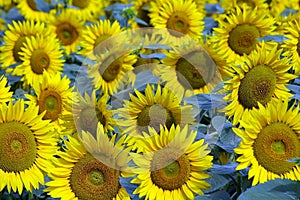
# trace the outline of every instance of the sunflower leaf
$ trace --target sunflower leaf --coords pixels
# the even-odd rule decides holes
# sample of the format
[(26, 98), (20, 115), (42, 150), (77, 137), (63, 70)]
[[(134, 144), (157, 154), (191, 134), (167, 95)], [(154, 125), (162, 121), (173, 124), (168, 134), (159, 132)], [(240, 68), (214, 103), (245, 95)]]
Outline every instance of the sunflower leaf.
[(257, 185), (247, 190), (239, 196), (238, 200), (261, 199), (283, 200), (292, 200), (299, 199), (300, 197), (300, 182), (284, 179), (276, 179), (266, 182), (267, 183)]

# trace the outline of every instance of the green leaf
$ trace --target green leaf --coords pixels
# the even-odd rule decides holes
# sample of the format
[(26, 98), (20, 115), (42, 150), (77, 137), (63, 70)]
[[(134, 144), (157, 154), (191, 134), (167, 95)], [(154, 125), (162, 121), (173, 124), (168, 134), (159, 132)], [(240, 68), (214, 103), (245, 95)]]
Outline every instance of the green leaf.
[(239, 196), (238, 200), (242, 200), (261, 199), (284, 200), (292, 200), (299, 199), (300, 197), (300, 183), (299, 181), (295, 181), (284, 179), (274, 179), (276, 180), (269, 181), (263, 184), (260, 184), (253, 187), (247, 190)]

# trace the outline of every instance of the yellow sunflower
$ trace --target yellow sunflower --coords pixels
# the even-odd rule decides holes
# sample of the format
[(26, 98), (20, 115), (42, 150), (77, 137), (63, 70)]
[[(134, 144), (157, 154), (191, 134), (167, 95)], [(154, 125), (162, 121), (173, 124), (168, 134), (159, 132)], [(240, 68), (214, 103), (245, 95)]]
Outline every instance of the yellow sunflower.
[[(37, 6), (35, 2), (35, 0), (17, 0), (17, 6), (16, 6), (19, 10), (22, 15), (28, 20), (31, 20), (45, 22), (47, 21), (49, 17), (49, 13), (38, 10)], [(51, 2), (51, 0), (46, 0), (44, 1), (50, 4)]]
[(242, 140), (238, 147), (234, 149), (235, 153), (241, 154), (237, 159), (238, 165), (236, 169), (239, 170), (250, 167), (248, 174), (249, 179), (253, 177), (252, 185), (254, 185), (278, 178), (282, 178), (300, 181), (300, 166), (292, 162), (288, 162), (289, 159), (300, 157), (300, 124), (299, 105), (296, 107), (293, 106), (288, 109), (288, 99), (282, 99), (275, 103), (271, 103), (265, 107), (259, 104), (259, 109), (254, 108), (250, 115), (248, 111), (240, 122), (243, 129), (233, 128), (234, 131)]
[(12, 101), (12, 96), (13, 92), (9, 92), (10, 88), (11, 88), (10, 86), (6, 86), (7, 84), (7, 79), (3, 74), (0, 78), (0, 103), (5, 103), (10, 101), (11, 99)]
[[(82, 49), (79, 53), (91, 59), (95, 59), (95, 55), (103, 52), (107, 50), (107, 48), (111, 48), (112, 47), (100, 45), (102, 42), (110, 38), (111, 36), (116, 35), (122, 32), (119, 22), (117, 21), (112, 22), (108, 19), (104, 20), (101, 20), (96, 23), (86, 27), (83, 31), (82, 36), (81, 45)], [(110, 44), (110, 43), (107, 45), (116, 45), (114, 44)], [(103, 48), (104, 49), (99, 49), (99, 48)]]
[(166, 53), (166, 58), (162, 60), (163, 64), (167, 67), (161, 67), (159, 71), (161, 79), (166, 82), (166, 86), (174, 90), (179, 95), (182, 97), (186, 97), (191, 96), (197, 94), (206, 93), (210, 93), (219, 82), (221, 82), (221, 77), (218, 68), (211, 57), (212, 54), (216, 59), (218, 56), (213, 54), (214, 51), (210, 51), (210, 55), (200, 44), (193, 43), (189, 45), (184, 45), (180, 48), (174, 48), (174, 51), (170, 51)]
[(9, 193), (12, 191), (22, 194), (23, 188), (31, 192), (34, 189), (39, 188), (39, 184), (44, 184), (44, 173), (51, 164), (50, 160), (57, 149), (57, 141), (54, 137), (53, 127), (49, 120), (41, 120), (44, 114), (38, 114), (38, 107), (30, 103), (25, 110), (24, 101), (19, 99), (14, 105), (11, 100), (8, 104), (2, 103), (0, 107), (0, 141), (1, 145), (0, 152), (0, 175), (1, 179), (0, 184), (0, 192), (6, 187)]
[(181, 99), (176, 96), (174, 92), (166, 87), (162, 88), (158, 85), (155, 92), (154, 85), (147, 85), (144, 94), (135, 89), (135, 95), (130, 94), (130, 100), (124, 100), (124, 105), (116, 111), (120, 117), (117, 121), (117, 125), (121, 128), (123, 133), (128, 135), (126, 141), (128, 146), (132, 146), (132, 150), (137, 148), (141, 151), (143, 147), (137, 142), (137, 138), (143, 138), (142, 132), (145, 131), (147, 132), (149, 126), (154, 128), (158, 133), (160, 125), (164, 125), (168, 128), (170, 128), (172, 124), (181, 125), (195, 125), (195, 120), (193, 117), (192, 106), (188, 105), (181, 105)]
[(264, 1), (266, 0), (228, 0), (226, 1), (221, 1), (220, 4), (221, 7), (224, 8), (225, 12), (232, 10), (234, 10), (236, 6), (241, 7), (245, 6), (248, 9), (254, 9), (256, 6), (258, 10), (263, 10), (265, 12), (268, 8), (268, 4)]
[(258, 102), (264, 105), (270, 102), (277, 101), (278, 98), (283, 97), (292, 97), (285, 85), (292, 79), (296, 78), (296, 76), (287, 72), (291, 67), (289, 64), (289, 58), (280, 58), (283, 49), (278, 49), (277, 43), (273, 46), (272, 50), (268, 50), (262, 42), (262, 47), (254, 51), (248, 56), (244, 56), (243, 60), (240, 60), (241, 66), (238, 65), (233, 68), (237, 73), (230, 80), (226, 81), (224, 88), (230, 93), (223, 99), (231, 102), (225, 109), (226, 115), (233, 118), (233, 125), (237, 124), (246, 110), (250, 111), (254, 108), (258, 106)]
[(88, 65), (88, 76), (93, 79), (92, 81), (95, 89), (101, 89), (102, 93), (112, 95), (110, 94), (116, 93), (120, 86), (124, 84), (124, 82), (133, 82), (134, 78), (133, 77), (133, 65), (137, 60), (137, 56), (131, 53), (131, 50), (123, 46), (118, 46), (118, 45), (103, 54), (96, 55), (96, 65)]
[(269, 10), (272, 15), (276, 18), (280, 17), (280, 15), (284, 10), (288, 8), (296, 10), (299, 9), (299, 1), (297, 0), (271, 0), (271, 2), (269, 4)]
[(257, 7), (249, 10), (246, 6), (241, 7), (236, 7), (234, 11), (228, 16), (224, 14), (226, 20), (219, 20), (219, 27), (213, 29), (214, 35), (210, 38), (213, 43), (215, 43), (216, 50), (220, 55), (222, 60), (226, 60), (233, 63), (244, 54), (249, 54), (259, 46), (260, 44), (257, 39), (274, 33), (275, 26), (274, 25), (275, 21), (269, 14), (264, 11), (257, 10)]
[(284, 28), (283, 32), (285, 37), (289, 38), (287, 39), (289, 40), (284, 40), (282, 46), (284, 49), (285, 50), (283, 54), (284, 56), (291, 57), (291, 64), (294, 70), (296, 75), (300, 75), (300, 65), (299, 67), (300, 59), (300, 28), (299, 21), (300, 17), (298, 17), (298, 20), (289, 21)]
[(64, 9), (62, 12), (57, 15), (51, 15), (47, 24), (47, 25), (52, 32), (56, 34), (67, 54), (69, 54), (73, 52), (76, 52), (82, 37), (82, 33), (84, 25), (84, 22), (80, 16), (75, 15), (74, 17), (73, 9)]
[(151, 0), (134, 0), (133, 2), (132, 0), (133, 7), (132, 7), (135, 12), (136, 17), (142, 20), (148, 24), (148, 25), (141, 23), (137, 22), (134, 17), (133, 19), (132, 19), (128, 22), (133, 29), (136, 28), (148, 27), (151, 26), (150, 23), (149, 10), (151, 4)]
[(211, 168), (213, 157), (208, 155), (211, 151), (207, 150), (208, 144), (204, 144), (204, 140), (194, 141), (197, 134), (195, 131), (188, 131), (188, 125), (181, 129), (179, 125), (175, 127), (174, 124), (170, 129), (161, 127), (159, 135), (153, 128), (148, 129), (151, 137), (141, 141), (145, 147), (142, 155), (138, 155), (133, 156), (133, 160), (137, 166), (137, 168), (133, 170), (137, 176), (130, 182), (139, 185), (133, 193), (134, 194), (138, 194), (140, 198), (144, 197), (149, 200), (162, 199), (176, 199), (180, 200), (189, 199), (194, 199), (196, 194), (203, 195), (203, 190), (208, 190), (210, 186), (205, 179), (211, 177), (204, 170)]
[(122, 186), (120, 185), (119, 178), (122, 172), (126, 167), (129, 157), (116, 141), (115, 134), (110, 141), (104, 132), (103, 128), (99, 123), (97, 131), (97, 140), (87, 132), (83, 131), (82, 142), (70, 136), (65, 143), (65, 152), (59, 151), (57, 152), (58, 158), (53, 159), (54, 167), (49, 169), (49, 176), (52, 180), (45, 184), (49, 187), (44, 190), (52, 197), (57, 198), (61, 198), (62, 200), (71, 199), (107, 200), (109, 199), (118, 200), (129, 200), (130, 196)]
[(97, 126), (98, 122), (102, 124), (105, 132), (112, 131), (114, 130), (115, 122), (113, 118), (112, 119), (113, 111), (109, 107), (108, 102), (109, 96), (105, 94), (99, 98), (96, 95), (96, 90), (92, 90), (91, 96), (86, 93), (82, 96), (77, 92), (73, 98), (73, 104), (72, 115), (69, 116), (70, 120), (68, 120), (69, 122), (64, 125), (67, 129), (71, 129), (69, 128), (75, 126), (79, 134), (83, 131), (82, 130), (90, 132), (92, 135), (96, 135)]
[(31, 85), (42, 82), (43, 78), (43, 72), (47, 71), (48, 73), (52, 74), (59, 73), (62, 71), (64, 60), (62, 59), (63, 55), (58, 41), (53, 35), (46, 37), (42, 35), (37, 35), (35, 36), (27, 37), (25, 42), (21, 48), (22, 51), (18, 53), (20, 54), (22, 62), (18, 67), (16, 67), (13, 73), (16, 75), (23, 76), (21, 80), (26, 84)]
[(149, 11), (149, 15), (151, 24), (156, 28), (167, 28), (168, 35), (175, 39), (182, 37), (181, 34), (190, 36), (191, 38), (198, 39), (202, 36), (202, 32), (204, 28), (204, 23), (203, 19), (205, 15), (199, 11), (195, 3), (191, 0), (168, 0), (166, 1), (162, 0), (152, 1)]
[(38, 34), (42, 35), (46, 37), (50, 35), (51, 35), (48, 29), (45, 28), (45, 24), (44, 23), (25, 20), (26, 21), (13, 21), (12, 24), (8, 24), (8, 28), (7, 29), (4, 33), (5, 34), (3, 38), (4, 45), (0, 47), (0, 62), (2, 67), (5, 68), (15, 64), (19, 62), (22, 62), (21, 57), (19, 53), (22, 52), (21, 48), (23, 47), (26, 42), (26, 38), (31, 36), (35, 36)]
[(99, 12), (103, 9), (102, 6), (102, 1), (96, 0), (71, 0), (67, 3), (70, 5), (77, 7), (78, 8), (72, 9), (73, 14), (76, 16), (80, 16), (83, 20), (94, 21), (99, 18), (101, 12)]
[(61, 129), (62, 120), (63, 116), (71, 112), (72, 112), (72, 99), (73, 93), (72, 95), (73, 88), (70, 88), (70, 80), (65, 76), (61, 78), (61, 75), (58, 73), (54, 74), (50, 74), (45, 71), (42, 76), (42, 82), (34, 82), (32, 86), (35, 92), (35, 96), (27, 94), (25, 96), (33, 103), (39, 106), (39, 113), (46, 112), (43, 119), (47, 119), (52, 121), (53, 123), (57, 125), (56, 128)]

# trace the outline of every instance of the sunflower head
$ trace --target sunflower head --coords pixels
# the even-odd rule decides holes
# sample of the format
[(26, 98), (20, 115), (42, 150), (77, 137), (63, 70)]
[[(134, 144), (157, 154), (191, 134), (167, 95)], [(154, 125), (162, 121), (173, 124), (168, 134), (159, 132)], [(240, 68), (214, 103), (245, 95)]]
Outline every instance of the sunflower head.
[[(98, 122), (97, 133), (97, 140), (88, 132), (83, 131), (79, 140), (69, 136), (69, 141), (66, 141), (66, 147), (65, 152), (58, 152), (59, 158), (54, 161), (55, 166), (49, 175), (53, 180), (48, 183), (49, 187), (46, 189), (52, 197), (59, 198), (65, 198), (74, 197), (72, 198), (99, 200), (114, 199), (129, 199), (129, 196), (124, 188), (120, 185), (119, 178), (122, 169), (123, 170), (129, 160), (128, 154), (124, 151), (124, 147), (121, 147), (120, 143), (122, 139), (116, 141), (116, 134), (110, 140), (105, 132), (102, 125)], [(62, 180), (63, 176), (63, 181), (68, 183), (66, 184), (60, 185), (52, 184), (57, 181)], [(62, 189), (68, 192), (66, 193), (57, 192)], [(59, 169), (59, 173), (55, 172), (55, 169)], [(70, 155), (73, 155), (71, 159), (69, 159)], [(64, 165), (67, 161), (68, 165)]]
[(51, 16), (48, 24), (50, 29), (56, 34), (58, 39), (59, 39), (67, 54), (69, 54), (76, 51), (81, 39), (82, 35), (83, 26), (84, 22), (80, 16), (76, 16), (74, 19), (74, 13), (72, 9), (66, 9), (57, 16), (55, 15)]
[(225, 109), (227, 116), (233, 116), (233, 124), (237, 124), (239, 119), (243, 116), (245, 110), (249, 110), (251, 113), (251, 109), (258, 107), (258, 103), (265, 105), (271, 102), (276, 101), (280, 98), (286, 96), (291, 96), (286, 87), (285, 84), (296, 76), (287, 72), (292, 67), (288, 63), (290, 62), (290, 58), (285, 57), (281, 57), (282, 49), (278, 49), (278, 45), (273, 43), (268, 45), (263, 42), (257, 50), (248, 55), (244, 55), (240, 61), (242, 64), (234, 66), (233, 69), (236, 75), (232, 78), (226, 81), (224, 88), (228, 91), (232, 91), (223, 99), (231, 102)]
[(299, 166), (292, 162), (287, 161), (300, 156), (299, 123), (299, 104), (297, 107), (293, 105), (288, 109), (288, 99), (284, 98), (275, 103), (273, 102), (269, 104), (265, 107), (259, 103), (258, 108), (254, 108), (251, 113), (247, 112), (243, 117), (240, 123), (243, 129), (233, 128), (234, 132), (240, 137), (242, 138), (242, 141), (235, 150), (236, 153), (242, 155), (236, 160), (240, 163), (237, 167), (238, 170), (251, 166), (248, 174), (249, 178), (254, 177), (252, 184), (253, 185), (277, 178), (285, 178), (295, 180), (299, 180)]
[[(38, 107), (32, 103), (28, 103), (26, 108), (23, 100), (17, 100), (14, 104), (11, 100), (8, 104), (5, 103), (1, 103), (0, 110), (2, 114), (0, 117), (0, 143), (1, 147), (0, 152), (0, 171), (2, 179), (0, 186), (0, 191), (6, 186), (9, 193), (12, 191), (22, 194), (23, 186), (26, 190), (31, 191), (38, 188), (40, 184), (44, 184), (44, 174), (47, 170), (46, 167), (51, 165), (50, 159), (57, 149), (57, 141), (54, 136), (53, 125), (49, 120), (43, 120), (42, 118), (44, 114), (38, 114)], [(35, 174), (35, 179), (27, 178), (32, 176), (32, 174)], [(15, 116), (17, 112), (19, 116)]]
[[(180, 196), (184, 199), (193, 199), (195, 194), (203, 194), (202, 189), (209, 189), (209, 184), (202, 180), (201, 183), (195, 180), (205, 179), (209, 177), (209, 175), (202, 171), (212, 167), (212, 156), (208, 156), (209, 151), (205, 150), (208, 146), (203, 144), (204, 140), (198, 141), (194, 141), (197, 132), (190, 131), (187, 126), (181, 129), (177, 126), (172, 125), (171, 128), (161, 126), (160, 133), (157, 133), (154, 128), (149, 128), (149, 135), (141, 142), (146, 146), (143, 150), (143, 155), (137, 154), (133, 156), (133, 160), (137, 165), (137, 169), (132, 171), (138, 175), (132, 180), (136, 184), (140, 184), (136, 190), (132, 193), (139, 194), (140, 198), (146, 195), (147, 196), (153, 191), (154, 196), (150, 199), (155, 199), (155, 197), (163, 197), (167, 198), (170, 195), (176, 195)], [(202, 174), (200, 177), (198, 173)]]

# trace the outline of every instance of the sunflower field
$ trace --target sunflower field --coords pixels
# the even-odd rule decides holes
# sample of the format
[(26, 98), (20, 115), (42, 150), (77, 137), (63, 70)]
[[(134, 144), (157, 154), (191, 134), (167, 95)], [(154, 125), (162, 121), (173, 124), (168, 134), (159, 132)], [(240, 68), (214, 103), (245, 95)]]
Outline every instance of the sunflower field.
[(259, 199), (286, 200), (300, 200), (300, 11), (300, 0), (0, 0), (0, 200), (156, 200), (255, 200)]

